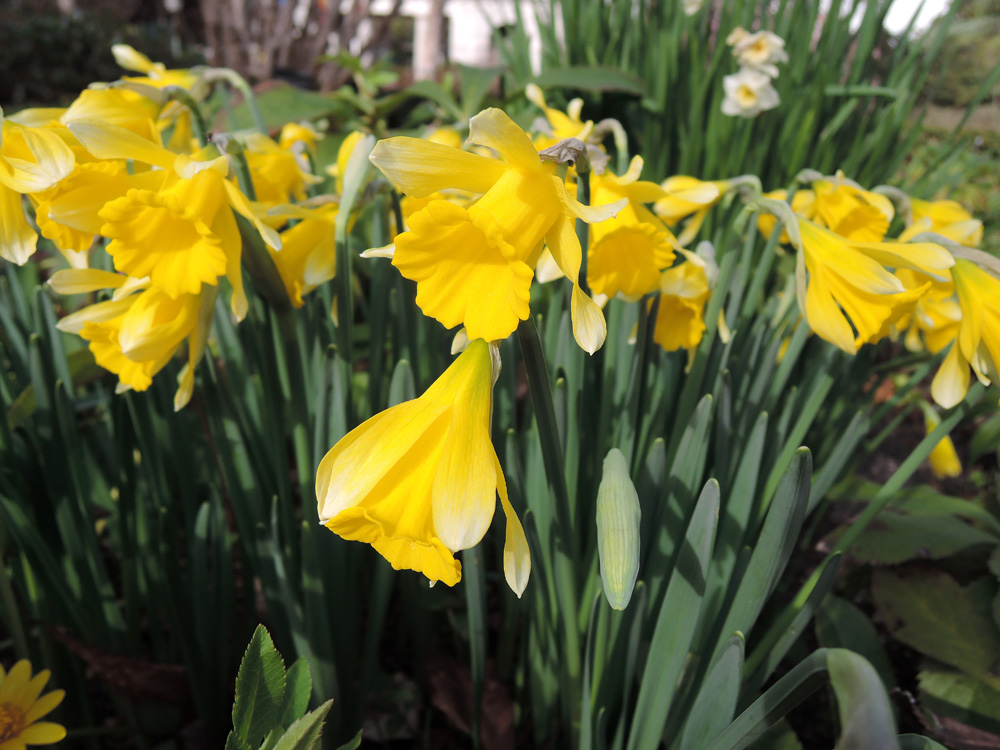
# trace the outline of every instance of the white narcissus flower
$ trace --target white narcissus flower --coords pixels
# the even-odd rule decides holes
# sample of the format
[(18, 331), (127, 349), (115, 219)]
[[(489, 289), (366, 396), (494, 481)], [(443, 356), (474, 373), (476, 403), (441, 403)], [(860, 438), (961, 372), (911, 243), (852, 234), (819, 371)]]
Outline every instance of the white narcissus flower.
[(686, 15), (691, 16), (697, 14), (701, 9), (704, 4), (704, 0), (682, 0), (683, 9)]
[(726, 96), (721, 107), (723, 114), (730, 116), (756, 117), (760, 112), (778, 107), (780, 101), (779, 95), (772, 85), (770, 77), (759, 71), (744, 66), (735, 74), (724, 76), (723, 83)]
[(784, 48), (785, 43), (782, 38), (770, 31), (758, 31), (754, 33), (741, 35), (734, 42), (733, 54), (737, 59), (741, 66), (756, 69), (772, 77), (778, 77), (778, 70), (775, 63), (787, 62), (788, 56)]

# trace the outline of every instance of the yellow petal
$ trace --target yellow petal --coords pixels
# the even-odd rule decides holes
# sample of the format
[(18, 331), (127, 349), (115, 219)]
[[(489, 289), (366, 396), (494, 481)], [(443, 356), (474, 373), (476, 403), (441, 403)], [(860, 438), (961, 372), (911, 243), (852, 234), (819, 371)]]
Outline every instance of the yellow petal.
[(541, 159), (527, 134), (502, 110), (495, 108), (488, 108), (471, 118), (469, 125), (470, 133), (469, 142), (493, 149), (510, 165), (524, 171), (538, 171), (542, 169)]
[(968, 391), (970, 381), (968, 361), (962, 356), (961, 349), (956, 341), (952, 345), (947, 355), (936, 373), (931, 386), (931, 392), (935, 402), (944, 408), (949, 409), (961, 403)]
[(504, 551), (503, 557), (505, 577), (508, 584), (515, 594), (520, 598), (528, 582), (531, 568), (530, 552), (523, 528), (509, 500), (504, 476), (500, 465), (494, 454), (495, 470), (497, 481), (497, 489), (506, 519), (506, 529)]
[(933, 272), (949, 270), (954, 264), (956, 259), (943, 247), (933, 243), (911, 243), (881, 242), (875, 243), (855, 242), (851, 245), (869, 257), (886, 266), (897, 268), (905, 268), (921, 272), (938, 280), (947, 280), (949, 276)]
[(33, 677), (14, 699), (13, 704), (19, 707), (23, 712), (27, 712), (35, 703), (41, 693), (51, 674), (49, 670), (42, 670)]
[(495, 221), (486, 213), (473, 209), (469, 211), (445, 201), (435, 201), (410, 218), (411, 231), (397, 237), (393, 263), (405, 277), (417, 282), (417, 304), (425, 314), (438, 320), (448, 328), (464, 324), (470, 337), (490, 341), (504, 339), (515, 330), (519, 320), (527, 319), (532, 270), (519, 260), (514, 249), (501, 235)]
[(58, 724), (50, 722), (40, 722), (31, 725), (20, 732), (20, 739), (27, 744), (34, 745), (46, 745), (58, 742), (66, 737), (66, 729)]
[(56, 325), (57, 329), (69, 333), (79, 334), (87, 322), (96, 323), (105, 322), (123, 315), (136, 300), (127, 296), (126, 298), (96, 303), (64, 317)]
[(95, 269), (64, 269), (54, 273), (47, 283), (56, 293), (64, 295), (87, 293), (99, 290), (121, 287), (127, 279), (126, 275)]
[(12, 137), (23, 139), (24, 156), (30, 156), (32, 160), (12, 157), (6, 143), (0, 155), (0, 182), (12, 189), (22, 193), (32, 193), (48, 189), (70, 174), (75, 166), (75, 157), (72, 151), (56, 133), (44, 128), (30, 128), (18, 125), (10, 124), (3, 126), (5, 139)]
[(24, 719), (25, 723), (31, 723), (35, 722), (52, 711), (61, 703), (65, 696), (65, 691), (60, 689), (52, 691), (41, 696), (26, 713)]
[(448, 434), (434, 479), (432, 494), (434, 528), (443, 544), (453, 551), (470, 548), (480, 541), (488, 529), (494, 515), (497, 482), (495, 470), (495, 455), (489, 433), (490, 410), (492, 386), (490, 353), (485, 342), (478, 338), (469, 344), (463, 355), (463, 365), (470, 370), (468, 387), (460, 408), (452, 409)]
[(223, 182), (230, 204), (235, 211), (254, 224), (266, 244), (275, 250), (281, 250), (281, 240), (277, 231), (263, 223), (254, 211), (249, 201), (237, 186), (227, 180)]
[(129, 159), (165, 169), (172, 169), (176, 158), (174, 153), (126, 128), (94, 119), (82, 118), (68, 122), (67, 126), (90, 153), (99, 159)]
[(400, 191), (410, 196), (423, 197), (438, 191), (453, 188), (477, 194), (486, 193), (505, 171), (507, 167), (500, 161), (440, 144), (409, 137), (398, 137), (380, 141), (374, 147), (370, 159)]
[(24, 213), (22, 194), (0, 183), (0, 257), (21, 266), (35, 253), (38, 237), (30, 225)]
[(840, 309), (826, 284), (827, 273), (818, 272), (812, 274), (806, 294), (805, 311), (810, 328), (822, 338), (832, 343), (848, 353), (855, 354), (858, 348), (853, 331), (844, 314)]
[(29, 661), (25, 659), (21, 659), (11, 668), (2, 684), (0, 684), (0, 704), (14, 702), (19, 694), (26, 688), (29, 683), (31, 676), (31, 665)]

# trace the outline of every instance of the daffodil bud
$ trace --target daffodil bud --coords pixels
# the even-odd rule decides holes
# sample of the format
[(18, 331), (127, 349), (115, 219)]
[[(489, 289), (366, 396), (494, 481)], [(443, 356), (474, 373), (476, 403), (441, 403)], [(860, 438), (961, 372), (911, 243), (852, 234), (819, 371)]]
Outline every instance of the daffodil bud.
[(640, 545), (640, 524), (641, 512), (637, 493), (630, 477), (626, 460), (619, 449), (611, 449), (604, 460), (602, 478), (597, 497), (597, 522), (600, 568), (605, 594), (611, 607), (622, 611), (629, 603), (638, 574)]

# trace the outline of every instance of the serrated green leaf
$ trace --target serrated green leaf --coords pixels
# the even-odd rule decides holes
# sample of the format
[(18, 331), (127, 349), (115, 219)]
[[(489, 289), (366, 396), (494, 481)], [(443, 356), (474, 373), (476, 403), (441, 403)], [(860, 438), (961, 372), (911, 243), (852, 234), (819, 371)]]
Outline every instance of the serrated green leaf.
[(862, 656), (846, 649), (830, 649), (827, 660), (831, 684), (836, 695), (842, 731), (835, 750), (898, 750), (897, 730), (889, 698), (881, 679), (872, 665)]
[(233, 710), (233, 723), (235, 732), (253, 747), (258, 747), (267, 733), (278, 723), (285, 689), (285, 671), (283, 662), (264, 626), (259, 624), (243, 657), (237, 676), (235, 700)]
[(987, 676), (1000, 656), (1000, 637), (994, 624), (982, 614), (972, 599), (952, 577), (938, 570), (912, 567), (897, 570), (877, 569), (873, 572), (872, 593), (882, 619), (895, 637), (924, 654), (978, 677), (1000, 684), (1000, 680)]
[(742, 681), (744, 650), (745, 643), (742, 634), (737, 634), (727, 640), (707, 674), (685, 724), (680, 743), (681, 750), (701, 750), (730, 723), (734, 715)]
[(230, 731), (225, 744), (224, 750), (254, 750), (248, 743), (234, 732)]
[(817, 638), (821, 646), (829, 648), (848, 648), (865, 657), (877, 671), (887, 687), (892, 687), (897, 683), (887, 655), (871, 619), (850, 602), (835, 596), (828, 596), (816, 613), (816, 630)]
[(933, 712), (993, 733), (1000, 733), (1000, 691), (983, 681), (933, 660), (924, 660), (923, 666), (918, 675), (921, 705)]
[(333, 703), (332, 698), (312, 711), (298, 719), (291, 725), (275, 746), (273, 750), (313, 750), (318, 746), (321, 736), (325, 718)]
[(287, 671), (285, 689), (281, 706), (279, 712), (279, 722), (282, 727), (287, 728), (296, 720), (303, 715), (308, 706), (312, 691), (312, 680), (308, 663), (300, 657)]

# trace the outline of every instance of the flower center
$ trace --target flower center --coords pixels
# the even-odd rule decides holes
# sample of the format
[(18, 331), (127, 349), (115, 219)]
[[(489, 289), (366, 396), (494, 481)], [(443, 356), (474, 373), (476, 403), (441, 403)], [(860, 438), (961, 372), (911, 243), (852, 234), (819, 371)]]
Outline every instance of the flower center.
[(748, 85), (744, 84), (739, 87), (737, 94), (737, 98), (739, 102), (744, 108), (748, 108), (756, 103), (757, 98), (756, 91)]
[(4, 742), (9, 739), (16, 737), (23, 728), (23, 722), (24, 714), (20, 708), (12, 704), (4, 703), (0, 705), (0, 742)]

